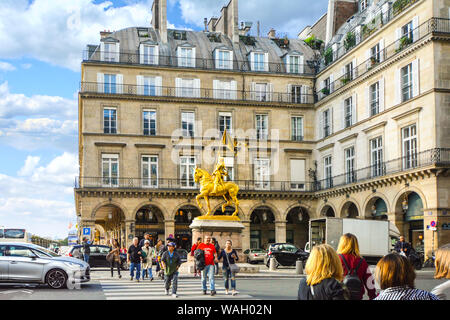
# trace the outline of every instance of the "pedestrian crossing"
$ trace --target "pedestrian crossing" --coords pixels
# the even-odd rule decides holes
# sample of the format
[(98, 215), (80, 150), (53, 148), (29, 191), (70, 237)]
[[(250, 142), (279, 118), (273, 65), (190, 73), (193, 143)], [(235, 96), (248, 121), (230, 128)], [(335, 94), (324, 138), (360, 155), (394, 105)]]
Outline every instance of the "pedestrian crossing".
[(188, 300), (223, 299), (223, 300), (234, 299), (243, 299), (248, 300), (253, 298), (252, 296), (239, 293), (233, 297), (230, 290), (230, 295), (226, 295), (222, 279), (216, 279), (215, 285), (216, 287), (216, 296), (210, 296), (209, 284), (207, 282), (208, 294), (203, 296), (202, 286), (200, 278), (179, 278), (178, 283), (177, 292), (178, 298), (173, 298), (169, 290), (170, 295), (166, 295), (164, 285), (164, 281), (156, 278), (151, 282), (147, 279), (138, 283), (134, 279), (132, 282), (128, 276), (121, 279), (103, 279), (99, 280), (101, 286), (104, 294), (107, 300), (171, 300), (175, 299)]

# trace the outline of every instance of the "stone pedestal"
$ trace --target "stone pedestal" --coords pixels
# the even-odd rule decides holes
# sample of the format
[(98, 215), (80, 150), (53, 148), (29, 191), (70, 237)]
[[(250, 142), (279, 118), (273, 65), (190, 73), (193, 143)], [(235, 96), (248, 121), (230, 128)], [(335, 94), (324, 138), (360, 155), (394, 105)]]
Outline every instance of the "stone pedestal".
[(199, 219), (195, 218), (190, 227), (192, 231), (192, 240), (194, 244), (200, 236), (203, 240), (206, 235), (216, 238), (221, 248), (224, 248), (227, 240), (231, 240), (233, 248), (236, 250), (242, 262), (243, 256), (242, 251), (242, 232), (245, 228), (243, 224), (239, 221), (226, 221), (217, 219), (211, 220), (203, 219)]

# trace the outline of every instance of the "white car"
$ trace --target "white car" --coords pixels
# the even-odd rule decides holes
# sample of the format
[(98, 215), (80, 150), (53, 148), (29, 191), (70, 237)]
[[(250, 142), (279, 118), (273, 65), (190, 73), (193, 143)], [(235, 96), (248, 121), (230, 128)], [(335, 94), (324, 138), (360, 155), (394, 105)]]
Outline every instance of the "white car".
[(88, 263), (75, 258), (60, 256), (52, 251), (36, 245), (27, 243), (12, 243), (0, 242), (0, 282), (21, 283), (33, 283), (46, 284), (55, 289), (66, 288), (77, 283), (82, 283), (90, 281), (90, 268)]

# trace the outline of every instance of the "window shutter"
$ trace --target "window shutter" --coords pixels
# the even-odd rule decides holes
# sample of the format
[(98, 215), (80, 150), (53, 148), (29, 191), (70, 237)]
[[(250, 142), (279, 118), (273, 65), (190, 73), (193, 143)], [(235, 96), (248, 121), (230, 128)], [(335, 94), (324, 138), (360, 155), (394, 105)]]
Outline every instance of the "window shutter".
[(264, 69), (266, 72), (269, 71), (269, 58), (268, 53), (265, 53), (264, 56)]
[(249, 68), (252, 72), (254, 69), (254, 53), (253, 51), (250, 55), (250, 68)]
[(395, 84), (396, 88), (395, 103), (396, 105), (401, 103), (401, 69), (399, 68), (395, 73)]
[(341, 121), (341, 125), (342, 129), (345, 129), (346, 125), (345, 127), (345, 121), (346, 123), (345, 118), (346, 114), (345, 109), (345, 100), (347, 99), (343, 99), (341, 103), (342, 116)]
[(228, 69), (233, 70), (234, 68), (234, 56), (233, 51), (229, 51), (230, 59), (228, 65)]
[(333, 128), (333, 107), (331, 107), (330, 110), (330, 134), (333, 134), (334, 133)]
[(100, 61), (104, 61), (105, 46), (104, 42), (101, 42), (100, 45)]
[(118, 41), (115, 45), (116, 53), (115, 62), (120, 62), (120, 44)]
[(370, 118), (371, 116), (371, 107), (370, 90), (370, 85), (369, 85), (365, 88), (366, 98), (366, 112), (367, 118)]
[(366, 67), (368, 71), (371, 65), (371, 60), (370, 62), (371, 55), (371, 51), (369, 48), (366, 52)]
[(232, 82), (231, 80), (231, 91), (232, 89), (231, 95), (231, 99), (236, 100), (237, 98), (237, 81), (233, 80)]
[(401, 28), (397, 28), (396, 31), (396, 38), (397, 42), (396, 44), (396, 48), (397, 50), (400, 46), (400, 41), (399, 41), (402, 35), (401, 30)]
[(182, 89), (181, 91), (182, 84), (182, 80), (181, 78), (177, 78), (175, 79), (176, 91), (176, 97), (180, 97), (181, 95)]
[(413, 42), (414, 42), (418, 41), (420, 36), (419, 31), (419, 16), (415, 16), (412, 21), (413, 35)]
[(319, 84), (318, 97), (320, 101), (324, 96), (324, 93), (323, 95), (322, 90), (324, 87), (325, 86), (324, 81), (319, 81)]
[(304, 57), (302, 54), (299, 59), (300, 66), (299, 67), (299, 72), (302, 74), (306, 73), (304, 71)]
[(257, 83), (253, 82), (251, 84), (251, 100), (254, 100), (252, 101), (256, 100), (256, 84)]
[(139, 62), (140, 64), (144, 64), (144, 45), (142, 44), (140, 44), (139, 49)]
[(305, 104), (309, 102), (310, 101), (309, 97), (310, 87), (308, 86), (303, 86), (301, 87), (303, 91), (302, 95), (301, 93), (302, 103), (306, 103)]
[(117, 90), (116, 88), (118, 94), (123, 94), (123, 75), (121, 74), (117, 74), (116, 76), (117, 82), (116, 84), (117, 88)]
[(344, 65), (341, 70), (342, 76), (345, 77), (346, 75), (346, 70)]
[(159, 46), (155, 46), (154, 49), (154, 60), (156, 65), (159, 65)]
[(195, 68), (196, 66), (196, 48), (194, 48), (196, 47), (192, 48), (191, 66), (191, 67)]
[(99, 93), (103, 93), (104, 91), (104, 74), (102, 73), (97, 73), (97, 88), (98, 86), (97, 91)]
[(139, 95), (143, 95), (144, 93), (144, 86), (143, 88), (144, 82), (144, 77), (140, 75), (139, 75), (135, 78), (137, 78), (137, 94)]
[(290, 73), (290, 56), (288, 55), (285, 56), (286, 72), (289, 73)]
[(158, 96), (162, 96), (163, 87), (162, 86), (162, 77), (160, 76), (156, 77), (155, 78), (156, 94)]
[(412, 62), (412, 67), (413, 85), (413, 97), (415, 97), (419, 95), (420, 91), (420, 87), (419, 68), (419, 59), (417, 59)]
[(385, 38), (381, 39), (379, 43), (380, 57), (380, 62), (383, 62), (385, 58), (385, 50), (384, 43), (384, 39)]
[(355, 92), (352, 97), (352, 125), (356, 124), (357, 122), (357, 95)]
[(385, 110), (385, 80), (383, 77), (379, 82), (379, 111), (381, 112)]
[(324, 137), (324, 113), (322, 110), (319, 115), (319, 123), (318, 128), (319, 130), (318, 134), (318, 138), (321, 139)]
[(219, 80), (213, 80), (213, 97), (214, 99), (218, 99), (219, 97), (218, 91), (219, 89)]
[(355, 57), (352, 61), (352, 68), (353, 66), (352, 75), (352, 79), (354, 79), (358, 77), (358, 71), (357, 60)]
[(330, 80), (330, 93), (334, 92), (334, 86), (335, 88), (334, 81), (334, 74), (330, 74), (329, 78)]
[(272, 83), (268, 83), (266, 89), (267, 87), (267, 93), (268, 101), (273, 101), (273, 85)]
[(288, 84), (287, 89), (287, 102), (291, 102), (289, 103), (293, 102), (292, 95), (292, 85), (290, 84)]
[(194, 79), (194, 97), (199, 98), (200, 98), (201, 94), (200, 95), (201, 86), (200, 79)]

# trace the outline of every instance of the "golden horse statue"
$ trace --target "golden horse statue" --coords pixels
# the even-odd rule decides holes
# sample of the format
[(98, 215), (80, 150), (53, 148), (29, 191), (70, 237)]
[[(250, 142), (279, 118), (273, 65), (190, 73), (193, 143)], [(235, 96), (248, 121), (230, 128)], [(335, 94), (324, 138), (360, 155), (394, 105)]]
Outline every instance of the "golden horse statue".
[(235, 207), (235, 211), (231, 217), (237, 217), (239, 211), (238, 207), (239, 203), (237, 196), (239, 188), (235, 183), (231, 182), (225, 182), (215, 187), (214, 178), (206, 171), (197, 167), (195, 171), (194, 179), (196, 183), (200, 183), (200, 194), (196, 198), (197, 203), (200, 209), (202, 209), (202, 205), (200, 201), (201, 198), (205, 199), (207, 205), (208, 211), (205, 217), (211, 216), (212, 214), (209, 199), (209, 197), (223, 197), (226, 202), (222, 206), (222, 212), (224, 213), (227, 206), (231, 206), (234, 201)]

